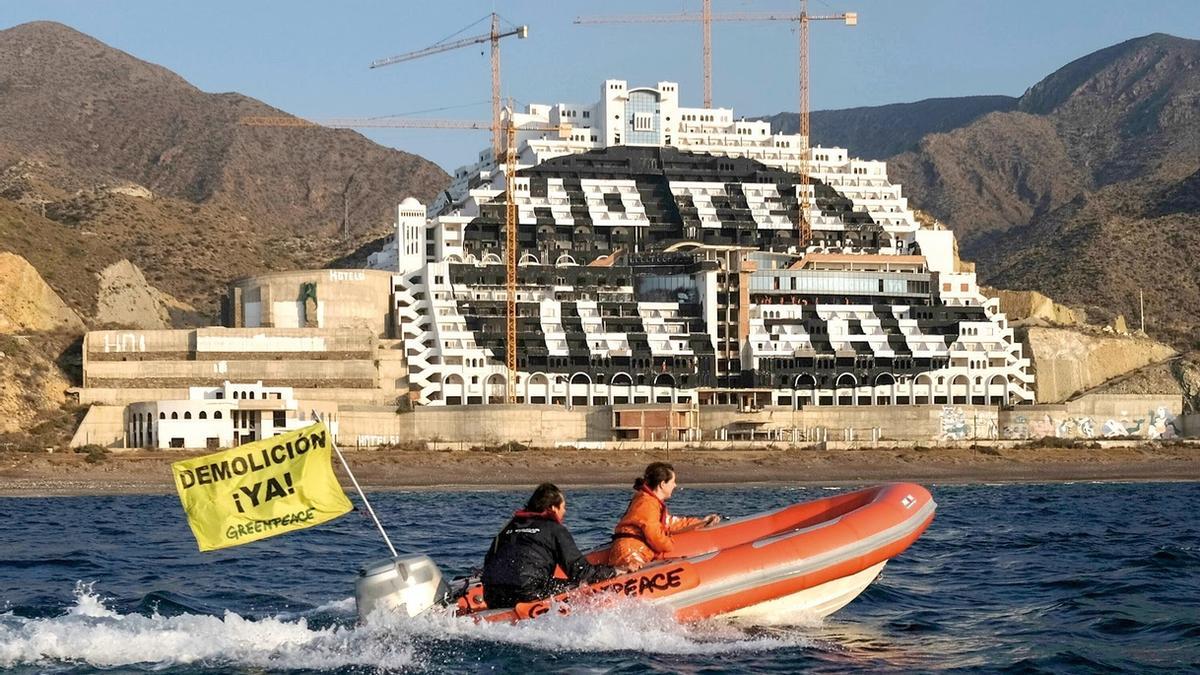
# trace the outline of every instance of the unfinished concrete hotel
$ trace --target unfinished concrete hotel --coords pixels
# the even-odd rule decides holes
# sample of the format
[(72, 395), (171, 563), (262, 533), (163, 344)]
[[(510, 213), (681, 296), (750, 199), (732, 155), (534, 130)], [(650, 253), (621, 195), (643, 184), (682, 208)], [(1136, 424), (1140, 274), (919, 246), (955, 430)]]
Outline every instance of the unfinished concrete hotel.
[[(517, 126), (571, 125), (567, 133), (521, 130), (514, 192), (519, 220), (517, 400), (529, 403), (592, 405), (664, 402), (764, 406), (954, 404), (1009, 404), (1033, 401), (1032, 376), (998, 303), (979, 294), (972, 266), (956, 259), (953, 232), (918, 223), (882, 162), (850, 158), (842, 148), (808, 148), (798, 135), (773, 134), (768, 123), (735, 120), (732, 110), (680, 108), (675, 83), (631, 89), (622, 81), (608, 80), (595, 105), (534, 105), (513, 117)], [(369, 265), (393, 272), (398, 335), (404, 340), (411, 395), (418, 405), (483, 405), (504, 401), (509, 375), (505, 364), (504, 171), (488, 150), (475, 165), (457, 171), (452, 185), (427, 211), (412, 199), (400, 206), (396, 237)], [(797, 246), (801, 189), (807, 189), (812, 240)], [(803, 187), (797, 176), (806, 151), (812, 183)]]

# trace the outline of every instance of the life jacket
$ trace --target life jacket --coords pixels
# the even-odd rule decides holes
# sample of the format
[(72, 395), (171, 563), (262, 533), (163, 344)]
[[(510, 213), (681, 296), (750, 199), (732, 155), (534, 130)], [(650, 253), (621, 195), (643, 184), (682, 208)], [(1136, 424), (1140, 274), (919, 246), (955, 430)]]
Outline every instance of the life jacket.
[(625, 513), (615, 527), (609, 555), (609, 565), (637, 570), (654, 559), (665, 557), (675, 546), (670, 535), (699, 525), (703, 519), (671, 516), (664, 502), (643, 485), (634, 495)]

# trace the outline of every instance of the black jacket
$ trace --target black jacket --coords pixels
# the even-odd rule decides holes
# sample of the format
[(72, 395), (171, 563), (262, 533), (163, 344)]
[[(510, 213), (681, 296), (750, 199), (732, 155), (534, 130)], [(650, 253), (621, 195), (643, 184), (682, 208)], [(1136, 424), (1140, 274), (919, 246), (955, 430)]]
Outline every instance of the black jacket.
[(573, 585), (591, 583), (613, 577), (616, 571), (605, 565), (592, 565), (582, 555), (567, 528), (548, 515), (518, 511), (495, 538), (485, 558), (482, 576), (485, 600), (489, 607), (503, 607), (552, 595), (566, 589), (561, 580), (553, 580), (555, 566), (561, 567)]

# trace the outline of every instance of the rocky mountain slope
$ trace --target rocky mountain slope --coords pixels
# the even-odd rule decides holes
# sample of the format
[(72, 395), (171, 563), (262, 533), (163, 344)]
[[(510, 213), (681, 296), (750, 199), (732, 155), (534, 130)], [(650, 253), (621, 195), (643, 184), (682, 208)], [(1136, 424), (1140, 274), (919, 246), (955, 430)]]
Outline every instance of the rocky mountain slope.
[[(201, 320), (216, 320), (218, 294), (231, 279), (264, 270), (322, 266), (383, 235), (394, 220), (394, 205), (410, 194), (427, 200), (448, 182), (447, 174), (423, 158), (379, 146), (352, 131), (248, 127), (237, 124), (240, 117), (283, 114), (243, 94), (202, 92), (168, 70), (140, 60), (60, 24), (39, 21), (0, 31), (0, 178), (0, 197), (76, 232), (71, 246), (90, 238), (103, 241), (142, 269), (152, 284), (196, 307)], [(59, 291), (92, 283), (73, 278), (66, 269), (47, 281)], [(86, 260), (77, 272), (81, 277), (98, 273), (97, 263)], [(343, 213), (349, 214), (351, 240), (342, 239)], [(14, 250), (8, 239), (2, 239), (0, 249)], [(96, 318), (84, 310), (85, 321)]]
[[(843, 147), (849, 149), (852, 155), (867, 158), (883, 158), (916, 149), (921, 139), (929, 134), (950, 131), (967, 125), (989, 113), (1016, 109), (1018, 99), (1013, 97), (995, 95), (928, 99), (916, 102), (835, 110), (815, 111), (809, 115), (813, 141), (827, 147)], [(784, 112), (771, 116), (760, 118), (772, 122), (772, 127), (785, 133), (798, 133), (799, 123), (797, 113)]]
[[(1001, 287), (1039, 290), (1067, 304), (1087, 306), (1089, 316), (1102, 321), (1120, 312), (1137, 325), (1140, 292), (1144, 294), (1147, 331), (1184, 349), (1193, 346), (1200, 321), (1200, 117), (1200, 42), (1156, 33), (1124, 42), (1083, 57), (1047, 76), (1015, 101), (1001, 97), (975, 97), (813, 114), (813, 143), (845, 145), (855, 154), (888, 160), (891, 180), (903, 184), (912, 203), (947, 223), (959, 236), (963, 258), (977, 260), (981, 281)], [(884, 143), (890, 119), (895, 119), (895, 144)]]

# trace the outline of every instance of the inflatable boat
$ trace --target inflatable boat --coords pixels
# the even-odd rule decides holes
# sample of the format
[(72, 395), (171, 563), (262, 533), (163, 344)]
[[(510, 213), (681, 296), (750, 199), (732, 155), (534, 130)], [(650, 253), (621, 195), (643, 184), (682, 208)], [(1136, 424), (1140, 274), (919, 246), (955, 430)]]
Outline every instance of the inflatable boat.
[[(669, 609), (681, 622), (720, 616), (752, 620), (781, 616), (823, 617), (845, 606), (875, 579), (887, 561), (905, 551), (931, 523), (937, 506), (928, 491), (919, 485), (903, 483), (878, 486), (801, 503), (675, 535), (673, 557), (653, 562), (641, 570), (548, 598), (503, 609), (489, 609), (483, 601), (482, 585), (470, 584), (452, 594), (431, 561), (424, 556), (392, 559), (363, 569), (356, 591), (360, 616), (364, 617), (381, 605), (413, 615), (454, 596), (457, 614), (488, 621), (514, 621), (533, 618), (550, 611), (567, 612), (572, 603), (601, 601), (612, 596), (630, 597)], [(607, 561), (607, 547), (588, 552), (591, 563)]]

